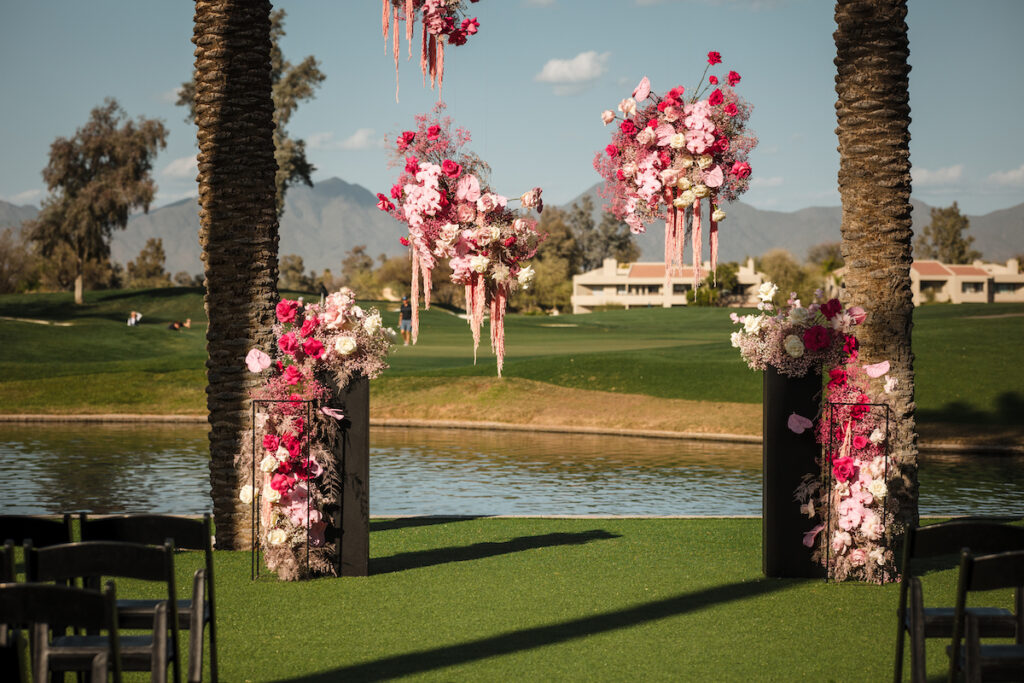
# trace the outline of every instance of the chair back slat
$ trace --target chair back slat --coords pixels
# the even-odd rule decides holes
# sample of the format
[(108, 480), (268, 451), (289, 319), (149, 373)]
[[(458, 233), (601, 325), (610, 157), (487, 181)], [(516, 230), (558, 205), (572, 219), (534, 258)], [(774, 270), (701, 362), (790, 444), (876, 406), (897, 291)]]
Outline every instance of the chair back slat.
[(0, 549), (0, 583), (16, 582), (15, 556), (14, 545), (12, 539), (7, 539)]
[(23, 625), (33, 623), (65, 624), (70, 626), (88, 629), (105, 629), (110, 619), (110, 605), (103, 593), (52, 584), (22, 583), (13, 584), (0, 584), (0, 612), (5, 622), (11, 625)]
[(974, 557), (966, 590), (971, 591), (984, 591), (1005, 588), (1016, 588), (1024, 586), (1024, 551), (1013, 551), (1001, 553)]
[(120, 515), (98, 518), (88, 518), (84, 514), (79, 516), (82, 541), (100, 540), (113, 540), (154, 545), (162, 545), (166, 538), (173, 538), (174, 547), (180, 549), (205, 550), (210, 542), (209, 527), (202, 520), (185, 517), (165, 515)]
[(60, 520), (49, 517), (28, 515), (0, 515), (0, 542), (10, 539), (19, 546), (27, 540), (32, 540), (34, 546), (39, 547), (68, 543), (72, 540), (71, 534), (70, 515), (66, 513)]
[(989, 521), (954, 521), (918, 527), (910, 539), (912, 545), (909, 549), (912, 558), (936, 557), (946, 555), (955, 555), (958, 563), (960, 550), (967, 547), (976, 555), (989, 554), (1012, 549), (1024, 549), (1024, 527), (1013, 526)]
[(34, 581), (61, 581), (81, 577), (119, 577), (153, 581), (166, 581), (168, 577), (168, 561), (170, 548), (144, 545), (133, 543), (102, 541), (88, 541), (41, 548), (30, 547), (27, 563), (30, 579)]

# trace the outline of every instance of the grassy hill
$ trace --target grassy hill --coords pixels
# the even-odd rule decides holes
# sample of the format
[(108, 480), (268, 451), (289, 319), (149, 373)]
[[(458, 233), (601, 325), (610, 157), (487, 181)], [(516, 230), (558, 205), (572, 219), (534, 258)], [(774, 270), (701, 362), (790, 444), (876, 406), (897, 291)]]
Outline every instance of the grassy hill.
[[(645, 309), (554, 317), (512, 315), (507, 322), (507, 355), (503, 380), (496, 379), (494, 360), (484, 336), (476, 366), (467, 322), (450, 312), (436, 308), (422, 314), (419, 345), (394, 349), (390, 370), (373, 385), (374, 415), (382, 417), (517, 421), (684, 430), (759, 433), (761, 374), (749, 371), (727, 340), (732, 326), (724, 309)], [(7, 351), (0, 363), (0, 413), (203, 413), (205, 406), (205, 317), (199, 288), (88, 292), (85, 306), (75, 307), (69, 294), (13, 295), (0, 297), (0, 342)], [(919, 422), (1013, 427), (1024, 406), (1024, 368), (1017, 362), (1024, 333), (1024, 305), (931, 305), (916, 310), (914, 334)], [(192, 317), (193, 328), (171, 332), (166, 323)], [(379, 302), (386, 324), (397, 327), (397, 311)], [(129, 311), (140, 310), (145, 316), (136, 328), (125, 326)]]

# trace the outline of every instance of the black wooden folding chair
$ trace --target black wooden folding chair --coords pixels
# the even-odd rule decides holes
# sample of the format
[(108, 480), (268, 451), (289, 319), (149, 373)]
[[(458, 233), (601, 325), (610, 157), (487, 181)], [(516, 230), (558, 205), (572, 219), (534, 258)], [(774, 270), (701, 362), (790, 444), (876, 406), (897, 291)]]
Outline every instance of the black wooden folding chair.
[[(108, 582), (102, 592), (57, 585), (33, 583), (0, 584), (0, 620), (12, 626), (32, 628), (32, 665), (33, 679), (38, 682), (48, 681), (51, 673), (71, 671), (89, 673), (93, 682), (107, 681), (108, 673), (112, 671), (115, 683), (121, 683), (121, 639), (118, 632), (113, 582)], [(97, 633), (89, 636), (65, 636), (54, 630), (56, 623)]]
[(60, 520), (51, 517), (28, 515), (0, 515), (0, 542), (10, 539), (19, 546), (27, 540), (32, 540), (34, 547), (41, 547), (72, 542), (71, 527), (71, 514), (64, 514)]
[[(953, 683), (962, 672), (968, 682), (988, 680), (1013, 681), (1024, 680), (1024, 550), (977, 556), (965, 549), (961, 556), (952, 639), (949, 650), (950, 660), (949, 682)], [(968, 593), (995, 589), (1015, 588), (1015, 644), (982, 644), (983, 633), (981, 620), (966, 606)], [(961, 640), (967, 634), (962, 649)]]
[[(911, 665), (911, 680), (915, 683), (926, 682), (925, 657), (925, 640), (931, 638), (949, 639), (952, 635), (955, 609), (951, 607), (925, 607), (920, 573), (928, 569), (950, 569), (955, 567), (962, 549), (969, 548), (978, 555), (1010, 550), (1024, 549), (1024, 528), (981, 519), (951, 521), (908, 529), (904, 541), (899, 602), (894, 680), (898, 683), (902, 680), (904, 640), (907, 633), (910, 637)], [(969, 610), (978, 620), (983, 637), (1013, 637), (1016, 628), (1013, 613), (1006, 609), (977, 607)]]
[[(193, 579), (192, 599), (177, 600), (179, 628), (189, 630), (189, 656), (188, 679), (191, 683), (198, 683), (202, 677), (204, 628), (209, 626), (211, 681), (217, 683), (218, 675), (215, 601), (214, 596), (214, 570), (212, 546), (212, 527), (209, 513), (198, 519), (178, 516), (139, 514), (89, 518), (83, 513), (79, 517), (82, 541), (99, 540), (112, 540), (136, 543), (159, 544), (169, 537), (173, 542), (174, 548), (180, 550), (203, 550), (206, 568), (197, 571)], [(122, 601), (121, 615), (123, 620), (131, 619), (127, 601)], [(138, 606), (144, 610), (146, 604), (139, 601)]]
[[(152, 630), (152, 635), (124, 636), (121, 640), (121, 655), (124, 669), (132, 671), (151, 671), (154, 681), (165, 682), (168, 665), (172, 668), (175, 683), (180, 682), (180, 665), (178, 653), (178, 626), (175, 602), (174, 550), (169, 539), (161, 546), (118, 542), (96, 541), (73, 543), (36, 549), (26, 542), (25, 560), (26, 574), (30, 581), (72, 582), (81, 576), (86, 588), (95, 587), (104, 577), (126, 578), (163, 584), (165, 597), (148, 604), (145, 618), (135, 609), (122, 610), (118, 605), (118, 623), (123, 628)], [(74, 647), (78, 635), (54, 640), (56, 645)], [(122, 619), (122, 613), (131, 616), (131, 626)]]

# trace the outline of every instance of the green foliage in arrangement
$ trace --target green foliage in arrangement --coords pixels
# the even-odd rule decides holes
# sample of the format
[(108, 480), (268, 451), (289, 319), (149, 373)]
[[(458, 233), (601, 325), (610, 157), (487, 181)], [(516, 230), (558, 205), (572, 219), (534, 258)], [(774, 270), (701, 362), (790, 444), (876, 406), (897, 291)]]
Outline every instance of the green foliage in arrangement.
[[(8, 351), (0, 361), (0, 413), (72, 412), (203, 413), (205, 406), (205, 320), (202, 289), (170, 287), (161, 289), (87, 292), (85, 305), (75, 307), (70, 293), (0, 296), (0, 341)], [(613, 310), (579, 316), (510, 315), (507, 321), (507, 354), (504, 375), (573, 388), (705, 401), (760, 403), (761, 375), (748, 370), (728, 340), (733, 327), (724, 308), (697, 308)], [(915, 311), (914, 344), (919, 421), (1017, 425), (1024, 403), (1024, 368), (1014, 360), (1024, 331), (1024, 306), (1017, 304), (968, 304), (924, 307)], [(395, 348), (390, 368), (379, 380), (391, 393), (412, 377), (445, 378), (495, 376), (494, 361), (484, 335), (475, 366), (468, 323), (448, 309), (437, 307), (422, 313), (419, 345)], [(386, 325), (397, 327), (397, 304), (377, 301)], [(132, 329), (124, 325), (131, 310), (143, 313), (142, 323)], [(167, 323), (190, 318), (193, 328), (169, 331)]]

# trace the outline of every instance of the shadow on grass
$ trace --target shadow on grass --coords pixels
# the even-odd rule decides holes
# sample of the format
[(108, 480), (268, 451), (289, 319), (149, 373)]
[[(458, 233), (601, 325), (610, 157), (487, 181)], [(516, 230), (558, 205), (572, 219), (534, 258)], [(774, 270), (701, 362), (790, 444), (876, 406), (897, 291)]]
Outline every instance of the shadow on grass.
[(397, 572), (449, 563), (481, 559), (528, 550), (549, 547), (575, 545), (580, 545), (594, 541), (617, 538), (620, 536), (603, 530), (593, 530), (579, 533), (553, 533), (535, 536), (524, 536), (500, 542), (483, 542), (461, 547), (433, 549), (396, 554), (389, 557), (370, 559), (369, 574), (376, 575)]
[(794, 586), (804, 582), (799, 580), (761, 579), (756, 581), (727, 584), (647, 603), (633, 607), (548, 625), (529, 628), (449, 646), (396, 655), (298, 678), (285, 679), (291, 683), (326, 683), (340, 680), (375, 681), (402, 677), (559, 643), (620, 629), (633, 627), (652, 621), (698, 611), (719, 604), (755, 597)]
[(426, 515), (422, 516), (408, 517), (390, 519), (370, 520), (370, 532), (427, 526), (480, 519), (488, 517), (487, 515), (463, 515), (443, 516)]
[(916, 416), (917, 422), (936, 422), (960, 424), (978, 424), (1019, 425), (1020, 417), (1024, 410), (1024, 396), (1020, 393), (1011, 391), (1002, 393), (996, 397), (994, 411), (979, 411), (976, 407), (961, 401), (950, 402), (939, 409), (927, 410), (917, 409)]

